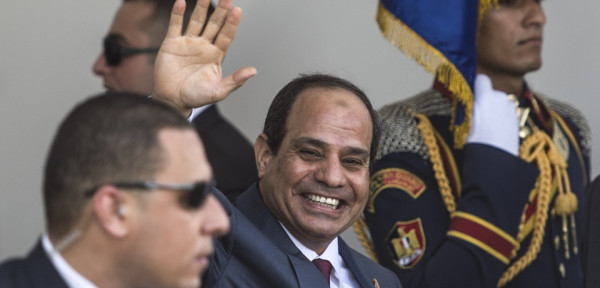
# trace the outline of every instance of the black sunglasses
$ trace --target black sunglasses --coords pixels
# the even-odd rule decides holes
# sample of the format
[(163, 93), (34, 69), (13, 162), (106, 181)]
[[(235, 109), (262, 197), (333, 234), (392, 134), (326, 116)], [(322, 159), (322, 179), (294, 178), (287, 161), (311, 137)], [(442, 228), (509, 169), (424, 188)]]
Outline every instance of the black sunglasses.
[(114, 67), (119, 65), (121, 63), (123, 56), (130, 55), (145, 53), (157, 53), (160, 49), (155, 47), (145, 48), (132, 48), (122, 47), (119, 43), (120, 36), (114, 35), (109, 35), (104, 38), (103, 44), (104, 48), (104, 54), (107, 64)]
[[(113, 183), (112, 185), (118, 188), (129, 189), (151, 190), (160, 189), (186, 192), (181, 198), (181, 205), (187, 208), (198, 208), (203, 204), (208, 195), (212, 193), (212, 190), (216, 183), (212, 181), (203, 181), (191, 183), (176, 184), (160, 183), (151, 181), (133, 182), (125, 182)], [(89, 198), (94, 195), (98, 188), (87, 191), (84, 195)]]

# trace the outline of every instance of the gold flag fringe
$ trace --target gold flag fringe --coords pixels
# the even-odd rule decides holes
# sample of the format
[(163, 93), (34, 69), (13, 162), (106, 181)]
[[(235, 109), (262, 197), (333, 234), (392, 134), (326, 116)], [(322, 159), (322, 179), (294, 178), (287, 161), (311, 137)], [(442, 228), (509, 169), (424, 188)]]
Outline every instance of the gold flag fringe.
[[(422, 66), (427, 71), (437, 76), (439, 82), (443, 84), (453, 95), (453, 107), (451, 125), (451, 129), (454, 134), (454, 144), (455, 148), (462, 148), (466, 141), (470, 128), (471, 115), (473, 96), (471, 89), (463, 76), (458, 70), (443, 54), (433, 47), (406, 25), (398, 19), (380, 3), (378, 8), (377, 21), (381, 30), (383, 35), (394, 45)], [(462, 124), (455, 127), (454, 123), (456, 106), (459, 102), (465, 106), (465, 116)]]
[(479, 14), (478, 23), (481, 23), (485, 13), (488, 9), (493, 8), (497, 8), (498, 6), (498, 0), (481, 0), (479, 6)]
[[(390, 12), (379, 2), (378, 12), (376, 18), (383, 35), (394, 45), (404, 52), (408, 57), (413, 59), (427, 71), (437, 76), (439, 82), (443, 84), (453, 95), (451, 127), (450, 128), (454, 136), (454, 147), (459, 149), (463, 147), (470, 129), (471, 116), (473, 97), (473, 93), (466, 80), (457, 68), (441, 53)], [(484, 15), (487, 10), (498, 5), (498, 0), (481, 0), (479, 7), (478, 23), (480, 23)], [(456, 113), (456, 108), (459, 103), (465, 106), (465, 113), (463, 121), (460, 125), (455, 125)]]
[(375, 252), (374, 245), (370, 236), (367, 225), (362, 215), (353, 223), (353, 229), (359, 241), (370, 257), (374, 262), (379, 263), (378, 259)]

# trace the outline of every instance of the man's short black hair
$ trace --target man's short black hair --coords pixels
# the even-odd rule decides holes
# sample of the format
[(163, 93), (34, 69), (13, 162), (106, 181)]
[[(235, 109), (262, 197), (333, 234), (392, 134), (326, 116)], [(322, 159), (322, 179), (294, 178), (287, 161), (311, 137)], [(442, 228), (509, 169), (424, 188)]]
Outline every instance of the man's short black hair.
[[(134, 2), (144, 2), (153, 5), (153, 12), (149, 18), (140, 25), (142, 25), (141, 29), (148, 31), (148, 35), (153, 45), (160, 45), (165, 36), (168, 29), (168, 25), (175, 0), (123, 0), (123, 3)], [(183, 27), (182, 31), (185, 31), (186, 28), (192, 13), (197, 3), (197, 0), (186, 0), (186, 8), (184, 15)], [(211, 15), (215, 8), (211, 2), (207, 14), (207, 19)]]
[(358, 97), (365, 105), (369, 112), (372, 123), (372, 139), (370, 153), (370, 164), (374, 161), (376, 155), (380, 134), (380, 127), (378, 113), (373, 108), (366, 94), (358, 87), (346, 80), (330, 75), (314, 73), (316, 74), (302, 74), (282, 88), (275, 97), (271, 104), (264, 124), (263, 133), (267, 135), (269, 148), (276, 154), (278, 151), (285, 135), (288, 116), (298, 95), (302, 92), (310, 88), (340, 88), (349, 91)]
[(63, 121), (55, 136), (47, 157), (44, 175), (43, 190), (48, 232), (55, 237), (62, 237), (71, 231), (79, 219), (87, 200), (84, 196), (85, 192), (101, 185), (117, 182), (151, 180), (159, 170), (163, 161), (163, 152), (158, 136), (160, 130), (167, 128), (194, 130), (183, 116), (166, 104), (148, 99), (144, 96), (124, 92), (116, 93), (108, 92), (87, 100), (75, 107)]

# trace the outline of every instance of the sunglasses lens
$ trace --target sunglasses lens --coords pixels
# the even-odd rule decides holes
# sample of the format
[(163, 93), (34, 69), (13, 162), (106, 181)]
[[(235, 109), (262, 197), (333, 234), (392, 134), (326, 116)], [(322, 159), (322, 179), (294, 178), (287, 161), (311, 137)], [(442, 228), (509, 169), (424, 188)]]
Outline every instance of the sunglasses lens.
[(187, 198), (185, 202), (189, 208), (197, 208), (201, 206), (204, 202), (204, 201), (210, 192), (211, 194), (212, 185), (209, 183), (205, 182), (201, 182), (201, 183), (196, 184), (192, 190), (190, 190), (186, 197)]
[(120, 50), (121, 48), (118, 42), (117, 43), (118, 40), (114, 38), (109, 36), (104, 39), (104, 54), (107, 64), (111, 66), (116, 66), (120, 63), (121, 57)]

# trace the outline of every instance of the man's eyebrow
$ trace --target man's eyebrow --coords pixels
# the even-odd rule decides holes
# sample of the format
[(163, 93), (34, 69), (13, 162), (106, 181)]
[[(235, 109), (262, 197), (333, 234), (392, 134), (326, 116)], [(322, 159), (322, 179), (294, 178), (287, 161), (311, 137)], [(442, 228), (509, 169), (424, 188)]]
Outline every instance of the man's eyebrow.
[(325, 148), (329, 145), (325, 142), (321, 140), (315, 138), (309, 137), (299, 137), (301, 138), (294, 139), (292, 142), (292, 146), (295, 147), (308, 144), (309, 145), (321, 148)]
[[(330, 145), (325, 142), (316, 138), (306, 137), (301, 137), (292, 141), (292, 147), (297, 147), (303, 145), (309, 145), (321, 148), (325, 148)], [(369, 158), (370, 152), (366, 149), (359, 147), (351, 146), (343, 147), (342, 151), (347, 155), (355, 155)]]
[(353, 155), (369, 158), (370, 156), (370, 152), (364, 148), (354, 147), (350, 146), (352, 147), (347, 147), (343, 149), (344, 152), (349, 155)]

